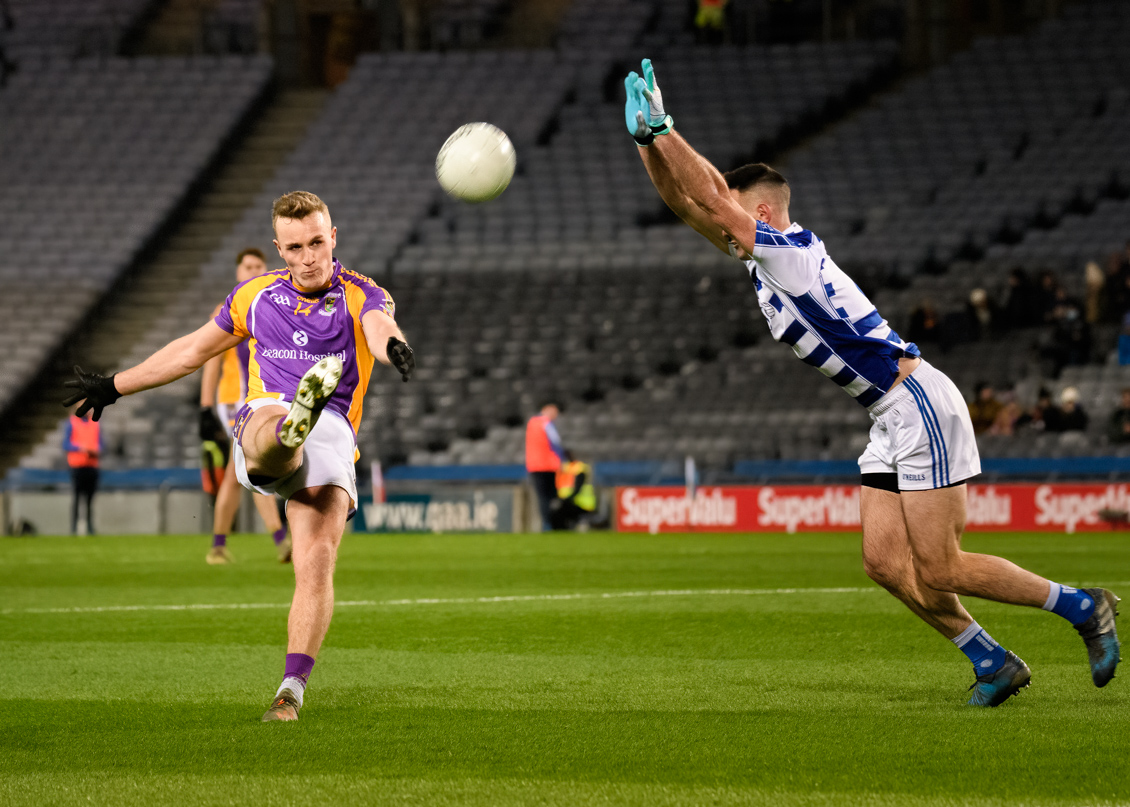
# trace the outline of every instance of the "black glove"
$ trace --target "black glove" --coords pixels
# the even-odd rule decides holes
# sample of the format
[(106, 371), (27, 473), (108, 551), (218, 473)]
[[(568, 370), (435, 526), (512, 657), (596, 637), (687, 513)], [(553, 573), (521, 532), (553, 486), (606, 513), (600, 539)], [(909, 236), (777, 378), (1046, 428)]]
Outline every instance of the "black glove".
[(121, 395), (114, 385), (114, 376), (106, 377), (96, 373), (85, 373), (77, 365), (73, 368), (78, 380), (64, 382), (64, 387), (78, 390), (62, 402), (63, 406), (68, 407), (80, 401), (84, 401), (75, 414), (81, 417), (93, 409), (93, 420), (98, 421), (102, 414), (104, 407), (114, 403)]
[(392, 366), (402, 375), (404, 383), (408, 381), (415, 366), (414, 352), (406, 343), (391, 335), (388, 341), (386, 351)]
[(212, 407), (201, 407), (199, 418), (199, 436), (202, 441), (216, 440), (218, 435), (222, 435), (226, 432), (216, 415)]

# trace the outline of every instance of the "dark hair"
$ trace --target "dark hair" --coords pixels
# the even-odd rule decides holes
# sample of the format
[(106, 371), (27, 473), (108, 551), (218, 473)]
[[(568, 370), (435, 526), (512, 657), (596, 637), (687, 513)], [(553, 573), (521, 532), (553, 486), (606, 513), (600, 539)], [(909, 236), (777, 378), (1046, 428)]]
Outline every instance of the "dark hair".
[(268, 262), (263, 251), (254, 247), (249, 247), (242, 250), (237, 254), (235, 262), (237, 266), (242, 263), (242, 260), (249, 255), (256, 257), (264, 263)]
[(784, 176), (774, 169), (763, 163), (747, 164), (722, 174), (729, 188), (747, 192), (760, 184), (782, 192), (787, 203), (790, 195), (790, 191), (788, 183)]

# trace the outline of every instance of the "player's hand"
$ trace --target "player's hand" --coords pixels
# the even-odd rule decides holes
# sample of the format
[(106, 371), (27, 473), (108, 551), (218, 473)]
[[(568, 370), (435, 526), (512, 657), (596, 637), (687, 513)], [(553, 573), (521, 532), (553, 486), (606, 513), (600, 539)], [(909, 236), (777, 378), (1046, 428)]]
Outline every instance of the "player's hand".
[(386, 348), (387, 355), (392, 365), (402, 376), (404, 382), (408, 381), (415, 367), (414, 353), (409, 345), (394, 336), (390, 336)]
[(199, 436), (202, 441), (216, 440), (217, 436), (224, 433), (224, 429), (212, 407), (201, 407), (199, 418)]
[(652, 134), (647, 119), (650, 109), (649, 104), (642, 91), (646, 85), (638, 74), (632, 70), (625, 79), (626, 100), (625, 111), (625, 122), (630, 135), (643, 145), (651, 143)]
[(662, 95), (655, 79), (653, 67), (650, 59), (643, 59), (641, 63), (644, 86), (641, 91), (648, 104), (648, 123), (654, 135), (665, 134), (670, 131), (673, 121), (669, 115), (665, 112)]
[(80, 417), (93, 410), (93, 420), (98, 422), (105, 407), (111, 405), (121, 396), (114, 383), (114, 376), (106, 377), (96, 373), (85, 373), (77, 365), (73, 368), (78, 379), (66, 382), (63, 385), (76, 391), (62, 402), (63, 406), (68, 407), (83, 400), (75, 414)]
[(625, 120), (628, 130), (640, 145), (649, 145), (655, 136), (669, 133), (673, 124), (672, 118), (665, 112), (662, 95), (655, 80), (653, 68), (650, 59), (644, 59), (641, 64), (644, 75), (642, 77), (634, 71), (630, 72), (625, 80), (626, 99)]

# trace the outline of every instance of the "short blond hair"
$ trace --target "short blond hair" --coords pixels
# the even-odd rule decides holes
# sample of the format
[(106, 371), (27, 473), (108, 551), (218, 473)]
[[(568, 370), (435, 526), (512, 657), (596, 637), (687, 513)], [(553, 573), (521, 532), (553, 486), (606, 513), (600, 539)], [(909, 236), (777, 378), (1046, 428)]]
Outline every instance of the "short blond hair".
[(315, 194), (301, 190), (288, 193), (275, 200), (272, 210), (272, 228), (275, 229), (278, 218), (285, 218), (299, 220), (318, 212), (324, 213), (328, 219), (330, 215), (327, 205)]

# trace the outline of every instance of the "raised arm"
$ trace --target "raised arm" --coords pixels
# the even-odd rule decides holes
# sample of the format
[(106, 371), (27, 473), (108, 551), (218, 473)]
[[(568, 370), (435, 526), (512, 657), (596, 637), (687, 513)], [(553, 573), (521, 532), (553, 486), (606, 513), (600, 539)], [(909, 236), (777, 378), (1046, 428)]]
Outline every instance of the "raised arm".
[(625, 80), (626, 98), (625, 121), (629, 131), (636, 140), (646, 168), (661, 196), (676, 214), (720, 249), (729, 253), (731, 239), (747, 254), (752, 256), (756, 237), (756, 220), (733, 200), (725, 180), (717, 169), (698, 153), (674, 130), (672, 118), (666, 114), (650, 61), (645, 59), (642, 64), (643, 78), (632, 71)]
[[(661, 150), (653, 144), (649, 146), (637, 146), (640, 157), (650, 177), (660, 196), (670, 209), (683, 221), (706, 238), (720, 250), (728, 253), (728, 242), (723, 232), (699, 205), (686, 195), (673, 176), (670, 167)], [(673, 132), (665, 137), (679, 136)]]

